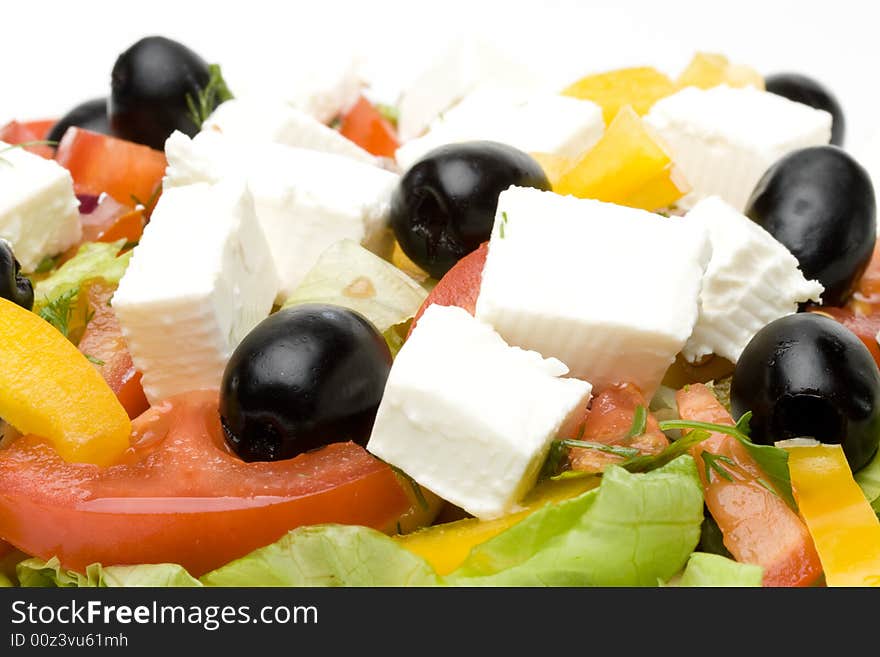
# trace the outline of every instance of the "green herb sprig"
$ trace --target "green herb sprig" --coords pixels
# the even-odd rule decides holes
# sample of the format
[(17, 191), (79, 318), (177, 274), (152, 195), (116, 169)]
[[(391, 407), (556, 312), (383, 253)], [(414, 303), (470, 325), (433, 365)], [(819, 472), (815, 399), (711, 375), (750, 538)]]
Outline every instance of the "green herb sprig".
[(222, 75), (221, 69), (218, 64), (210, 64), (209, 69), (209, 79), (204, 88), (200, 89), (195, 99), (191, 94), (186, 94), (186, 102), (190, 118), (196, 127), (200, 128), (217, 106), (222, 103), (233, 98), (233, 95), (229, 89)]

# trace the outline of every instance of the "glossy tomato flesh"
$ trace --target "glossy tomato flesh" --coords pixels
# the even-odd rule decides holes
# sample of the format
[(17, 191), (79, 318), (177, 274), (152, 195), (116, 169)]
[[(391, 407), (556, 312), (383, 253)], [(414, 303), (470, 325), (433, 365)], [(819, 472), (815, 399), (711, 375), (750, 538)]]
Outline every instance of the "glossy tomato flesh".
[(121, 203), (136, 205), (152, 206), (165, 171), (166, 161), (164, 153), (142, 145), (79, 128), (73, 127), (67, 130), (57, 149), (56, 161), (70, 171), (73, 178), (76, 193), (96, 195), (107, 193)]
[(25, 144), (24, 149), (47, 159), (52, 159), (54, 155), (54, 150), (50, 145), (33, 142), (45, 141), (47, 123), (51, 129), (52, 121), (41, 121), (25, 122), (11, 121), (0, 128), (0, 141), (12, 145), (20, 145)]
[(113, 242), (123, 238), (130, 243), (135, 243), (140, 240), (146, 220), (144, 211), (135, 209), (131, 206), (116, 201), (112, 196), (106, 195), (100, 197), (97, 207), (89, 213), (80, 215), (80, 220), (82, 227), (82, 242)]
[[(644, 430), (636, 436), (629, 437), (635, 419), (636, 409), (640, 406), (647, 409), (648, 403), (637, 387), (628, 383), (608, 386), (604, 389), (595, 391), (584, 420), (575, 433), (564, 437), (609, 445), (633, 448), (643, 455), (658, 454), (669, 445), (669, 441), (661, 430), (655, 417), (647, 412)], [(572, 470), (595, 473), (603, 471), (608, 465), (623, 462), (625, 457), (592, 449), (580, 448), (572, 448), (569, 453), (569, 459)]]
[(393, 126), (378, 110), (372, 103), (364, 97), (360, 97), (356, 104), (342, 118), (340, 128), (341, 134), (373, 155), (393, 158), (397, 149), (400, 145)]
[(457, 306), (467, 310), (470, 314), (474, 315), (481, 284), (482, 272), (488, 253), (488, 243), (483, 243), (479, 248), (464, 257), (443, 276), (430, 293), (416, 314), (411, 324), (410, 333), (414, 329), (420, 317), (429, 306), (435, 304), (443, 306)]
[[(809, 531), (801, 519), (779, 495), (766, 487), (767, 476), (742, 445), (733, 436), (713, 432), (708, 439), (692, 447), (690, 451), (697, 465), (703, 486), (706, 505), (722, 532), (724, 545), (739, 562), (759, 564), (764, 569), (763, 582), (765, 586), (807, 586), (815, 582), (822, 573), (822, 568)], [(677, 392), (676, 398), (681, 419), (728, 425), (734, 425), (732, 417), (703, 384), (693, 384)], [(721, 461), (729, 479), (707, 469), (703, 452), (726, 459)]]
[(409, 508), (408, 499), (391, 468), (352, 443), (338, 443), (280, 462), (244, 463), (226, 450), (219, 421), (216, 392), (195, 392), (172, 399), (150, 409), (133, 422), (132, 446), (124, 462), (107, 468), (65, 462), (43, 440), (26, 435), (0, 451), (0, 537), (26, 553), (45, 559), (57, 555), (64, 567), (79, 570), (96, 561), (103, 564), (178, 563), (197, 576), (277, 540), (289, 530), (305, 524), (336, 523), (364, 525), (389, 531), (398, 517)]
[(100, 279), (86, 283), (85, 288), (91, 319), (86, 326), (78, 345), (81, 352), (88, 355), (116, 395), (130, 417), (134, 418), (148, 409), (149, 405), (141, 384), (141, 373), (135, 369), (118, 321), (109, 302), (116, 288)]

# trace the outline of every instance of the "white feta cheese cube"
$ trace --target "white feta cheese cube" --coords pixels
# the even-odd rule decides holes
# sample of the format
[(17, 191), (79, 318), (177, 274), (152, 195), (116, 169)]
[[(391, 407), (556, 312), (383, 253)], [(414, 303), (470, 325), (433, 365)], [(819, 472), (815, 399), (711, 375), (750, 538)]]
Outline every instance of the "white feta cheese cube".
[(723, 85), (707, 90), (690, 87), (657, 102), (646, 116), (646, 120), (659, 134), (694, 191), (679, 204), (688, 207), (703, 197), (717, 195), (739, 211), (743, 211), (757, 183), (768, 168), (779, 159), (793, 150), (829, 143), (831, 134), (831, 114), (752, 87), (732, 88)]
[(698, 224), (621, 206), (513, 186), (500, 195), (475, 315), (492, 326), (511, 344), (561, 359), (574, 375), (598, 386), (622, 382), (634, 383), (649, 399), (690, 335), (697, 320), (701, 280), (712, 251), (706, 231)]
[(458, 307), (430, 306), (394, 361), (367, 448), (370, 452), (406, 472), (421, 485), (479, 518), (493, 518), (509, 512), (534, 484), (552, 440), (583, 415), (590, 397), (591, 385), (584, 381), (563, 377), (568, 369), (556, 359), (545, 359), (535, 352), (509, 347), (496, 332)]
[(135, 366), (143, 373), (143, 388), (151, 404), (188, 390), (219, 389), (225, 363), (242, 338), (270, 312), (277, 289), (277, 277), (266, 240), (255, 215), (251, 194), (243, 184), (222, 183), (215, 185), (203, 183), (163, 191), (112, 301)]
[(493, 45), (481, 40), (465, 39), (456, 41), (423, 72), (401, 95), (398, 105), (399, 113), (398, 132), (401, 139), (407, 141), (420, 135), (434, 119), (477, 88), (489, 86), (522, 89), (542, 89), (545, 85), (541, 78), (521, 63), (516, 61)]
[(74, 194), (73, 183), (69, 172), (54, 161), (45, 159), (21, 148), (0, 142), (0, 237), (10, 243), (23, 271), (27, 273), (33, 272), (45, 256), (54, 256), (79, 242), (81, 238), (81, 227), (78, 209), (79, 204)]
[(397, 174), (341, 156), (269, 143), (245, 143), (211, 131), (204, 131), (192, 139), (176, 131), (165, 143), (168, 162), (164, 184), (166, 189), (198, 182), (216, 182), (229, 179), (245, 179), (254, 197), (257, 217), (267, 237), (279, 279), (278, 300), (283, 301), (291, 294), (327, 247), (342, 239), (350, 239), (371, 248), (386, 234), (391, 195), (399, 178)]
[(242, 141), (271, 142), (345, 156), (367, 164), (377, 164), (377, 159), (359, 146), (305, 112), (276, 99), (251, 98), (234, 98), (218, 106), (203, 125), (203, 130), (213, 130)]
[(805, 279), (794, 256), (768, 232), (716, 196), (701, 201), (687, 214), (685, 221), (697, 223), (708, 231), (712, 245), (712, 256), (703, 279), (700, 314), (693, 332), (682, 353), (689, 361), (696, 361), (704, 356), (714, 353), (735, 363), (750, 340), (763, 327), (776, 319), (796, 312), (799, 303), (809, 300), (820, 301), (824, 287), (817, 281)]
[(473, 91), (458, 104), (433, 122), (428, 132), (423, 136), (405, 143), (396, 151), (396, 159), (401, 168), (405, 170), (431, 150), (445, 144), (476, 140), (490, 140), (507, 144), (529, 153), (551, 153), (575, 159), (598, 142), (605, 130), (601, 107), (592, 102), (549, 93), (537, 95), (514, 91), (487, 88)]

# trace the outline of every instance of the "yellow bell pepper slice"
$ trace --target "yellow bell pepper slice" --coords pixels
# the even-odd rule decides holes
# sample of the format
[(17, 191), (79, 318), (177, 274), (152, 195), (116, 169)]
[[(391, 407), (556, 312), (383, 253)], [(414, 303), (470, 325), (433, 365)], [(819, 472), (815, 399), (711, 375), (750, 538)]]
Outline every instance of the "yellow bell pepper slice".
[(813, 538), (824, 572), (827, 586), (880, 586), (880, 522), (854, 479), (841, 447), (837, 445), (818, 444), (814, 446), (785, 446), (789, 453), (789, 467), (793, 490), (801, 514)]
[(649, 210), (655, 210), (672, 204), (689, 191), (689, 187), (655, 134), (630, 107), (624, 107), (609, 125), (600, 141), (579, 160), (562, 174), (554, 186), (556, 192)]
[(428, 561), (440, 575), (449, 574), (462, 564), (474, 547), (485, 542), (511, 527), (532, 513), (545, 505), (570, 499), (597, 486), (600, 481), (600, 477), (585, 477), (543, 482), (534, 488), (522, 503), (523, 510), (492, 520), (482, 520), (471, 518), (429, 527), (414, 533), (394, 537), (402, 546)]
[(0, 358), (4, 364), (0, 371), (0, 416), (20, 432), (39, 436), (49, 441), (66, 461), (108, 465), (118, 460), (129, 447), (131, 425), (127, 413), (99, 372), (74, 345), (52, 326), (37, 315), (0, 297)]
[(724, 84), (733, 87), (753, 86), (761, 90), (765, 88), (763, 76), (751, 67), (743, 65), (731, 64), (725, 55), (709, 53), (697, 53), (676, 81), (676, 85), (681, 88), (692, 86), (707, 89)]
[(559, 181), (566, 172), (574, 166), (575, 161), (571, 159), (561, 155), (550, 153), (536, 153), (529, 153), (539, 164), (544, 171), (553, 190), (556, 191)]
[(563, 90), (562, 95), (593, 101), (601, 107), (606, 124), (610, 123), (618, 113), (622, 107), (629, 105), (639, 114), (645, 114), (657, 100), (672, 94), (678, 89), (668, 76), (651, 67), (637, 67), (616, 70), (584, 77), (573, 83)]

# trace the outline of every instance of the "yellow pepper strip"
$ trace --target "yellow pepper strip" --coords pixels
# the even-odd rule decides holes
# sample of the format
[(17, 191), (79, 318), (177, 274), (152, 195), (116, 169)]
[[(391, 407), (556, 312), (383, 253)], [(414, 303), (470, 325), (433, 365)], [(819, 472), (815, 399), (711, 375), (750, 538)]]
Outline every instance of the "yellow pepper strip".
[(563, 90), (562, 95), (593, 101), (602, 108), (604, 119), (607, 125), (625, 105), (629, 105), (639, 114), (645, 114), (657, 100), (676, 92), (676, 87), (669, 77), (654, 68), (646, 67), (636, 67), (616, 70), (584, 77), (573, 83)]
[(620, 110), (598, 143), (563, 173), (553, 185), (553, 191), (563, 195), (570, 194), (580, 198), (588, 198), (650, 210), (654, 210), (669, 205), (683, 196), (689, 189), (656, 135), (631, 107), (627, 106)]
[(523, 510), (497, 519), (484, 521), (473, 518), (432, 526), (414, 533), (395, 537), (402, 546), (428, 561), (440, 575), (445, 575), (455, 570), (467, 557), (474, 547), (485, 542), (511, 527), (532, 513), (545, 505), (570, 499), (597, 486), (600, 481), (600, 477), (585, 477), (551, 481), (540, 483), (522, 502)]
[(99, 372), (74, 345), (52, 326), (37, 315), (0, 297), (0, 358), (4, 366), (0, 369), (0, 416), (22, 433), (37, 435), (49, 441), (66, 461), (108, 465), (118, 460), (129, 446), (131, 426), (127, 413)]
[(840, 446), (823, 444), (815, 446), (788, 446), (790, 474), (794, 493), (802, 516), (812, 536), (822, 564), (827, 586), (880, 586), (880, 522), (856, 483)]
[(753, 86), (759, 89), (764, 90), (764, 80), (760, 73), (749, 67), (744, 65), (731, 64), (725, 55), (710, 53), (697, 53), (676, 81), (676, 85), (681, 88), (691, 86), (707, 89), (724, 84), (733, 87)]

